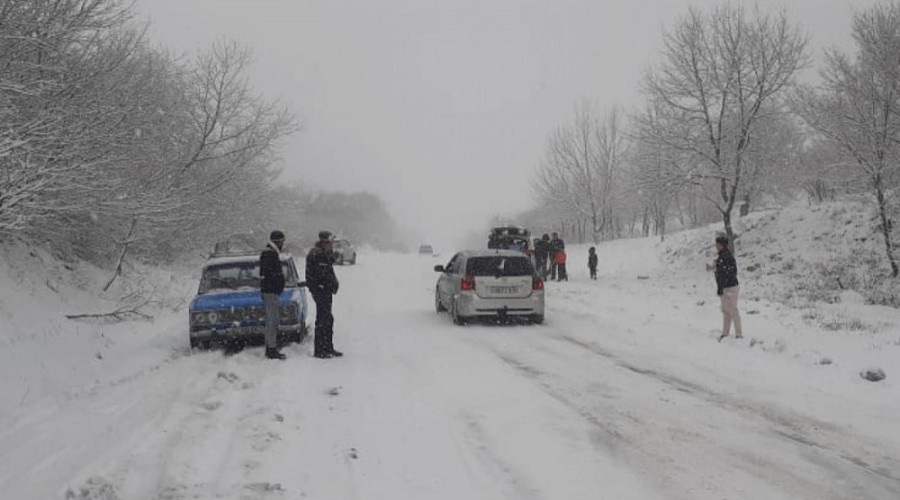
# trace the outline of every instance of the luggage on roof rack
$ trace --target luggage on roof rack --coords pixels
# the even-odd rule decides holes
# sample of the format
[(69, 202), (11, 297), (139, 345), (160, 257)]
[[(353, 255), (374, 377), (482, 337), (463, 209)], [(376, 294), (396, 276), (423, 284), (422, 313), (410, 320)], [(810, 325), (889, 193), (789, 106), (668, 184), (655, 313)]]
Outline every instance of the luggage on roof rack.
[(524, 252), (530, 249), (531, 245), (530, 237), (530, 233), (527, 229), (516, 226), (504, 226), (492, 228), (488, 238), (488, 249), (503, 249), (523, 251)]

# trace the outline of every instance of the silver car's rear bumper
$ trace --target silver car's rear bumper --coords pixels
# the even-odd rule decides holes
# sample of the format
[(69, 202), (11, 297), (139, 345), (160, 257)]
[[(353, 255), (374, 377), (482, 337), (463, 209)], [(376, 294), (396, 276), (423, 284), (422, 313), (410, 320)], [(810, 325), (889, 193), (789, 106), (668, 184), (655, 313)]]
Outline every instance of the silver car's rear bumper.
[(472, 293), (459, 293), (456, 299), (458, 316), (465, 316), (532, 315), (544, 315), (544, 295), (542, 291), (532, 292), (529, 297), (521, 298), (482, 298)]

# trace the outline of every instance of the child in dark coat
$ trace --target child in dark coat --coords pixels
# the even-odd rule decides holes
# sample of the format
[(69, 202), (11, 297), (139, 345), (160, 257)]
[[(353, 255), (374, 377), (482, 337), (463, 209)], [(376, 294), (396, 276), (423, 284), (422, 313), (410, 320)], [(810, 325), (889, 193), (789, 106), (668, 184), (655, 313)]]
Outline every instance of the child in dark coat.
[(598, 257), (597, 258), (595, 247), (589, 247), (588, 267), (590, 272), (590, 278), (596, 281), (597, 277)]

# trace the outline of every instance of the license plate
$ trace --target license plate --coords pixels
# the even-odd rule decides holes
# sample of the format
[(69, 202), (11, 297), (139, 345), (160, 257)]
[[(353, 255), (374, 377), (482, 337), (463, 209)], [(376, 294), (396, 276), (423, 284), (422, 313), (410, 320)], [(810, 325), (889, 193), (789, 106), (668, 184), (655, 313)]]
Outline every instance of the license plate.
[(228, 336), (237, 336), (259, 334), (264, 334), (264, 327), (252, 326), (246, 326), (242, 327), (230, 328), (225, 331)]
[(511, 286), (495, 286), (491, 288), (492, 293), (501, 294), (512, 294), (517, 293), (519, 287)]

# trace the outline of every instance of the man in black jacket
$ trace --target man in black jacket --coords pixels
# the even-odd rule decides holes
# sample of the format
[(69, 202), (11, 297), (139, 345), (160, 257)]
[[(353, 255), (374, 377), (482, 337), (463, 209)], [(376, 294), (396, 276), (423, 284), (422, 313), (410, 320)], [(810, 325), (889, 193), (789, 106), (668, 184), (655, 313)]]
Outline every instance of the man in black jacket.
[(307, 286), (316, 304), (316, 314), (314, 342), (314, 356), (323, 359), (343, 356), (341, 352), (335, 350), (333, 344), (333, 331), (334, 319), (332, 313), (332, 305), (333, 295), (337, 294), (339, 285), (334, 269), (333, 236), (329, 231), (321, 231), (317, 242), (306, 256), (306, 280)]
[(267, 358), (283, 360), (286, 356), (279, 352), (277, 344), (277, 334), (280, 321), (279, 308), (279, 298), (285, 287), (285, 277), (283, 271), (280, 254), (284, 244), (285, 235), (282, 231), (276, 230), (270, 233), (270, 241), (260, 255), (260, 275), (261, 279), (260, 288), (263, 300), (266, 320), (265, 329), (265, 354)]
[(718, 256), (715, 263), (715, 275), (717, 286), (717, 293), (721, 300), (721, 310), (723, 314), (723, 328), (719, 340), (721, 340), (729, 335), (732, 322), (734, 323), (735, 337), (739, 339), (743, 337), (741, 321), (737, 305), (739, 292), (736, 261), (728, 247), (729, 241), (725, 235), (719, 235), (715, 240)]
[(550, 264), (550, 238), (548, 234), (543, 234), (541, 238), (536, 240), (535, 247), (535, 254), (537, 266), (537, 272), (541, 279), (547, 279), (548, 267)]

